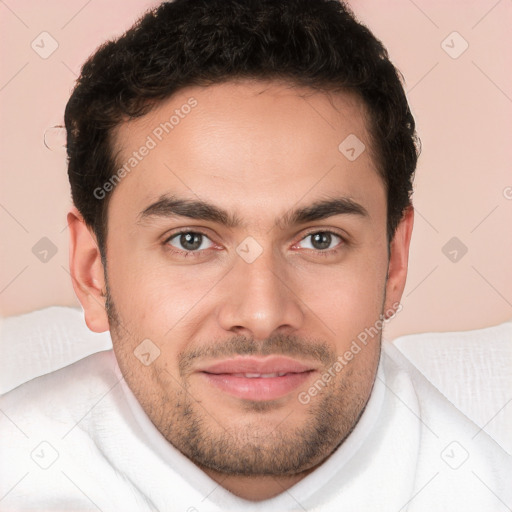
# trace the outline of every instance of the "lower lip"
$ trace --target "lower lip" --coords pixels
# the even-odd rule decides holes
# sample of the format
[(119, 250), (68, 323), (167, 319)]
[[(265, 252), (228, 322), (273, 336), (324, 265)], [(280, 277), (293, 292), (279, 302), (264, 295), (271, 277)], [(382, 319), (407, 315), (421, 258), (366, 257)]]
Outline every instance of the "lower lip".
[(263, 401), (274, 400), (282, 397), (290, 393), (303, 384), (309, 379), (313, 372), (313, 371), (297, 373), (292, 373), (279, 377), (257, 378), (250, 378), (235, 376), (231, 374), (215, 374), (203, 372), (202, 374), (207, 378), (209, 382), (221, 390), (236, 397), (248, 400)]

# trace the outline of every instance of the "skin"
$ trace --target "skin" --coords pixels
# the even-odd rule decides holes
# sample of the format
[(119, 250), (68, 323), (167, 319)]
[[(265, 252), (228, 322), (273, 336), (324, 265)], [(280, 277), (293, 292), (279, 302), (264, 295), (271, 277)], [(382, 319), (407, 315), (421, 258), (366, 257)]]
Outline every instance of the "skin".
[[(192, 96), (198, 104), (115, 188), (108, 208), (107, 272), (105, 276), (95, 236), (75, 208), (67, 215), (70, 229), (70, 268), (75, 291), (84, 308), (87, 325), (95, 332), (111, 331), (115, 353), (125, 379), (154, 424), (166, 438), (222, 486), (241, 497), (254, 501), (273, 497), (294, 485), (327, 459), (356, 425), (372, 391), (380, 354), (380, 332), (306, 405), (298, 400), (298, 392), (307, 391), (336, 358), (347, 351), (354, 338), (399, 303), (405, 285), (413, 216), (412, 207), (407, 210), (388, 250), (386, 234), (386, 191), (374, 165), (362, 101), (346, 93), (326, 94), (278, 82), (242, 81), (184, 89), (142, 118), (120, 124), (114, 138), (121, 166), (154, 129)], [(197, 370), (224, 357), (247, 354), (285, 354), (316, 369), (295, 391), (275, 400), (257, 401), (233, 397), (209, 384)], [(164, 194), (211, 202), (238, 216), (242, 225), (230, 228), (215, 222), (178, 217), (151, 217), (140, 221), (139, 214)], [(298, 225), (284, 225), (283, 216), (292, 209), (336, 196), (345, 196), (362, 205), (369, 215), (342, 214)], [(177, 238), (166, 240), (180, 229), (206, 234), (194, 256), (171, 251), (193, 252)], [(355, 161), (349, 161), (337, 147), (350, 134), (355, 134), (367, 148)], [(149, 339), (160, 349), (160, 356), (146, 367), (133, 354), (143, 339)], [(263, 252), (249, 264), (235, 249), (249, 236), (256, 240)], [(327, 255), (313, 243), (312, 233), (335, 232), (329, 242)]]

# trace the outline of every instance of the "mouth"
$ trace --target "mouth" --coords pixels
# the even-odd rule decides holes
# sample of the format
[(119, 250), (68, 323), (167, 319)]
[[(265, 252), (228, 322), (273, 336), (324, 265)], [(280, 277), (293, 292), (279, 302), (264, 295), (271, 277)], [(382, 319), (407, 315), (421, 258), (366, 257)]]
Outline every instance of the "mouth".
[(241, 399), (257, 401), (267, 401), (281, 398), (291, 393), (306, 382), (317, 369), (315, 365), (302, 363), (291, 358), (270, 356), (265, 358), (241, 357), (217, 362), (202, 369), (198, 372), (207, 382), (223, 392)]

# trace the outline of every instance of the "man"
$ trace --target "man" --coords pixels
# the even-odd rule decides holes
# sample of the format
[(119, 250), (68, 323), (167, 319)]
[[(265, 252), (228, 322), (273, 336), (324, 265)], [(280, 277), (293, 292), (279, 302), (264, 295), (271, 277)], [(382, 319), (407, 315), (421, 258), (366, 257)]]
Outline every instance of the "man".
[[(45, 458), (54, 450), (56, 462), (26, 478), (31, 446), (8, 425), (0, 442), (3, 458), (0, 467), (4, 507), (15, 510), (278, 510), (503, 510), (511, 504), (509, 459), (499, 447), (436, 391), (390, 347), (381, 347), (381, 329), (401, 308), (413, 221), (411, 191), (418, 150), (415, 127), (398, 75), (380, 42), (339, 2), (331, 0), (177, 0), (150, 11), (123, 36), (102, 46), (85, 64), (66, 109), (68, 169), (75, 208), (68, 214), (70, 234), (70, 272), (90, 330), (111, 333), (114, 350), (102, 352), (20, 386), (2, 398), (1, 409), (27, 430), (38, 433), (43, 445), (35, 455)], [(468, 455), (457, 468), (445, 464), (440, 452), (461, 447)]]

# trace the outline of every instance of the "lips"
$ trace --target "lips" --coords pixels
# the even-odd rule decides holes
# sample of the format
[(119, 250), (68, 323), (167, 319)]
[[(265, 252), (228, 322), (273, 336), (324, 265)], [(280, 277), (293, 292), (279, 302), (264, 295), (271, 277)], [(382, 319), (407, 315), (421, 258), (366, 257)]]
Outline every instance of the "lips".
[(234, 374), (251, 373), (255, 374), (292, 373), (299, 373), (315, 369), (314, 365), (305, 364), (291, 358), (279, 356), (269, 356), (264, 358), (248, 357), (239, 356), (235, 358), (214, 363), (201, 369), (201, 371), (214, 374)]
[(279, 356), (271, 356), (266, 358), (244, 357), (239, 357), (214, 363), (199, 370), (199, 374), (211, 384), (223, 392), (241, 399), (261, 401), (275, 400), (291, 393), (308, 379), (318, 368), (312, 364), (306, 364), (290, 358)]

